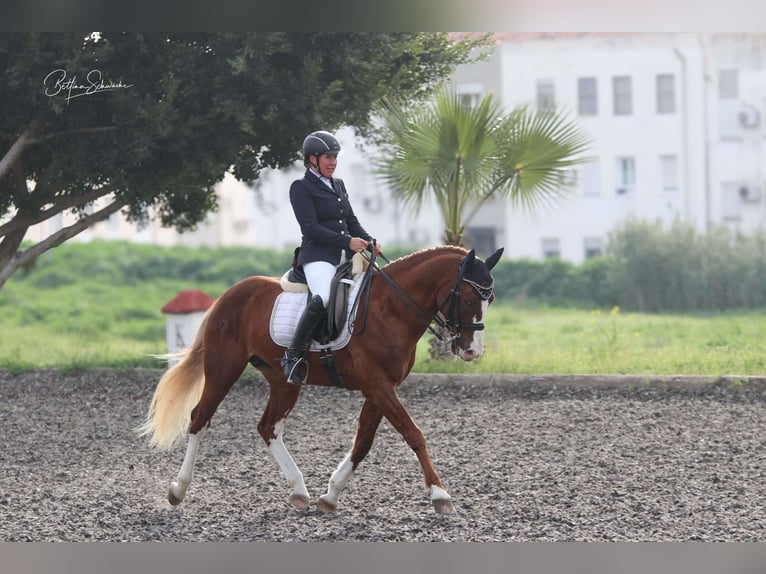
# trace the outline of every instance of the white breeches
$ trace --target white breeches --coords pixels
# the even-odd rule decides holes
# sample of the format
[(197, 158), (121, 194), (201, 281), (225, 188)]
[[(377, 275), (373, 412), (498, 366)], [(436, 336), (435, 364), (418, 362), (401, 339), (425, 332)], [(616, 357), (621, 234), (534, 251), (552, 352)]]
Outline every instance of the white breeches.
[(309, 289), (313, 295), (319, 295), (322, 299), (324, 305), (326, 308), (329, 301), (330, 293), (331, 281), (335, 274), (336, 270), (336, 266), (324, 261), (317, 261), (303, 264), (304, 271)]

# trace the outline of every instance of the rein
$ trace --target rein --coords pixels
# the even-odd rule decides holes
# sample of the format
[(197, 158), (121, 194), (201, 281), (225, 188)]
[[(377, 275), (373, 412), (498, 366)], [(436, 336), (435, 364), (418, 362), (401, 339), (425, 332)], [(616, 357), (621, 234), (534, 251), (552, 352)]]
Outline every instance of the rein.
[[(462, 328), (467, 328), (475, 330), (484, 330), (484, 323), (465, 323), (457, 321), (460, 303), (459, 288), (462, 280), (469, 284), (483, 300), (489, 299), (493, 292), (493, 286), (484, 287), (464, 277), (465, 271), (461, 263), (456, 281), (445, 300), (439, 307), (435, 314), (426, 309), (418, 303), (405, 291), (386, 273), (376, 263), (374, 245), (370, 256), (363, 254), (373, 269), (377, 270), (388, 283), (399, 297), (413, 309), (418, 320), (436, 337), (443, 342), (452, 341), (459, 337)], [(441, 329), (449, 334), (448, 338), (432, 327), (430, 323), (436, 323)], [(446, 319), (440, 310), (449, 305)], [(363, 325), (366, 325), (367, 304), (363, 316)], [(366, 303), (369, 303), (369, 289), (366, 290)], [(391, 263), (382, 253), (380, 257), (387, 263)], [(361, 286), (366, 289), (368, 285)]]

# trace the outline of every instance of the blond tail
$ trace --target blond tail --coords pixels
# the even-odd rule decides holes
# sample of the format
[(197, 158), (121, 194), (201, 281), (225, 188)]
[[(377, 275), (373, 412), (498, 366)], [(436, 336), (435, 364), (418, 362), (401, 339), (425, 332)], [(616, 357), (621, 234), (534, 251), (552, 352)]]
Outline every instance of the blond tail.
[(204, 332), (208, 317), (213, 308), (211, 307), (201, 323), (192, 346), (183, 353), (183, 359), (168, 369), (161, 378), (154, 393), (145, 422), (138, 427), (137, 432), (142, 435), (150, 435), (149, 445), (153, 447), (170, 448), (186, 435), (189, 429), (191, 412), (200, 400), (204, 387)]

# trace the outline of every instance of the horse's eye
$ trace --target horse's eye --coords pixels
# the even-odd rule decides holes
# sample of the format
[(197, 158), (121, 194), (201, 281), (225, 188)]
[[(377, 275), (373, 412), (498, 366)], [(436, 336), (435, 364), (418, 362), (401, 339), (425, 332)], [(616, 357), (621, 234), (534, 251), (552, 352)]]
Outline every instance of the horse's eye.
[(467, 306), (471, 306), (472, 305), (472, 301), (469, 299), (465, 299), (464, 301)]

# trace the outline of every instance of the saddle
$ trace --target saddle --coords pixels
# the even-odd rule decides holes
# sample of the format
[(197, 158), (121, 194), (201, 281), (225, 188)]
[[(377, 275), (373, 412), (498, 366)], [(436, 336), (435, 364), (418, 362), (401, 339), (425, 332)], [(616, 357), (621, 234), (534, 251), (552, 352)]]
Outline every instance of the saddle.
[[(326, 312), (325, 320), (321, 322), (313, 336), (318, 348), (326, 347), (335, 342), (341, 345), (332, 345), (333, 348), (340, 348), (346, 344), (350, 335), (346, 328), (353, 305), (352, 294), (360, 277), (369, 266), (369, 262), (360, 254), (355, 254), (352, 259), (339, 265), (331, 283), (330, 296)], [(270, 325), (273, 340), (279, 345), (289, 345), (296, 321), (311, 296), (302, 268), (296, 264), (294, 259), (293, 265), (280, 279), (280, 285), (284, 291), (275, 302)], [(300, 294), (300, 302), (295, 300), (295, 293)], [(289, 330), (290, 336), (284, 335)], [(316, 350), (313, 344), (311, 350)], [(292, 295), (293, 301), (289, 300)]]

